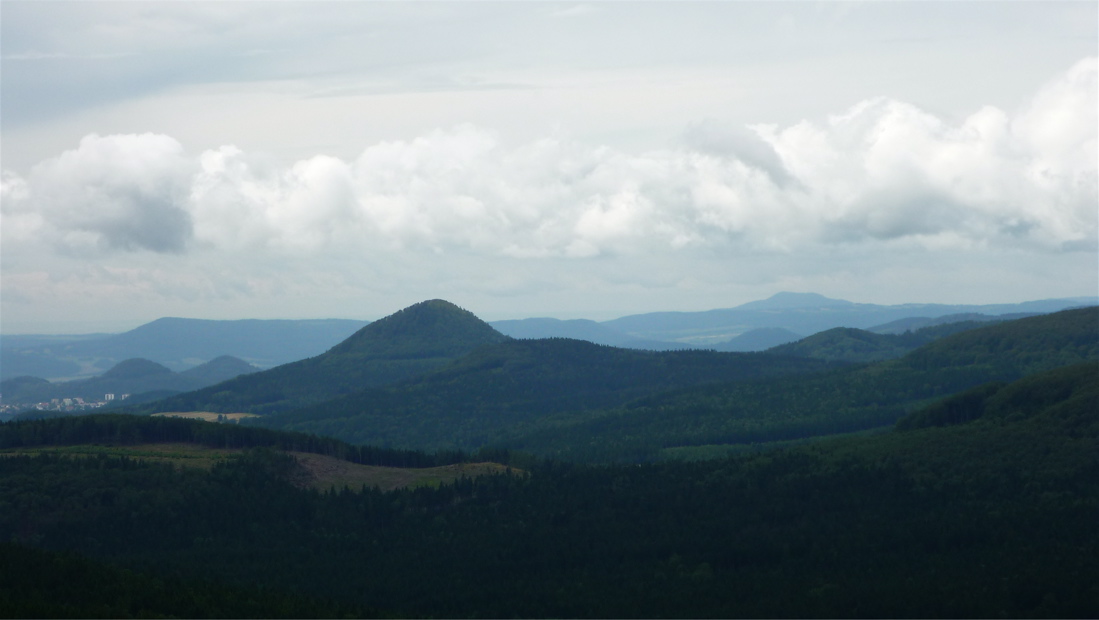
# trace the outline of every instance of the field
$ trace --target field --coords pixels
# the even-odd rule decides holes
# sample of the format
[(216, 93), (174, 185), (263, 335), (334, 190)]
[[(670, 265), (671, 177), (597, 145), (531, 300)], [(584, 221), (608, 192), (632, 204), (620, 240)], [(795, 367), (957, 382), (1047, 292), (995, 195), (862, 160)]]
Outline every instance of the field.
[[(294, 481), (299, 485), (322, 490), (348, 488), (359, 491), (363, 486), (387, 491), (409, 487), (429, 486), (433, 487), (452, 482), (462, 477), (470, 478), (509, 471), (505, 466), (495, 463), (466, 463), (427, 468), (401, 468), (361, 465), (332, 457), (310, 453), (290, 452), (303, 467), (305, 475)], [(239, 456), (244, 450), (211, 448), (188, 443), (159, 443), (128, 446), (79, 445), (73, 446), (51, 446), (0, 450), (0, 456), (50, 454), (80, 457), (113, 456), (173, 464), (180, 467), (212, 468), (216, 463)]]
[(234, 422), (244, 418), (255, 417), (259, 417), (255, 414), (247, 413), (229, 413), (221, 414), (213, 412), (193, 411), (189, 412), (168, 412), (152, 414), (155, 417), (177, 417), (189, 419), (196, 419), (211, 422), (217, 422), (220, 415), (222, 419)]

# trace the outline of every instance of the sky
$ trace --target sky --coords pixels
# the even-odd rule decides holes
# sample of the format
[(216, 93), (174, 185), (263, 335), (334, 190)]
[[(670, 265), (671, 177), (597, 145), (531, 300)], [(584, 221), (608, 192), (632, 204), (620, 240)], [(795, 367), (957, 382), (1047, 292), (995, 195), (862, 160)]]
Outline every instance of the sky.
[(379, 318), (424, 299), (445, 298), (488, 320), (533, 317), (608, 319), (641, 312), (727, 308), (785, 291), (812, 292), (863, 303), (997, 303), (1099, 295), (1099, 102), (1099, 4), (1092, 2), (221, 2), (71, 2), (2, 0), (0, 9), (0, 333), (117, 333), (164, 316), (200, 318)]

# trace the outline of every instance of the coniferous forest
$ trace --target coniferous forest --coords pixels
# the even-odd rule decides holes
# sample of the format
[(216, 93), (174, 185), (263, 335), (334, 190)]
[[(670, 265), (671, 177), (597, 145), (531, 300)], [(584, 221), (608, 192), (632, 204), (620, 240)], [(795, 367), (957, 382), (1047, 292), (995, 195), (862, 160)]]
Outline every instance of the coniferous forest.
[[(1085, 309), (985, 326), (945, 336), (891, 361), (844, 365), (797, 357), (696, 352), (631, 354), (564, 341), (491, 341), (419, 375), (339, 395), (330, 403), (268, 414), (254, 426), (148, 416), (152, 411), (9, 422), (0, 426), (0, 606), (9, 617), (1093, 617), (1099, 609), (1099, 313)], [(503, 466), (495, 473), (383, 491), (368, 484), (323, 488), (311, 484), (303, 455), (316, 455), (364, 467), (433, 468), (492, 461)], [(151, 446), (190, 446), (218, 452), (219, 459), (200, 467), (157, 457)], [(413, 352), (393, 346), (405, 368)], [(401, 330), (380, 320), (390, 338)]]

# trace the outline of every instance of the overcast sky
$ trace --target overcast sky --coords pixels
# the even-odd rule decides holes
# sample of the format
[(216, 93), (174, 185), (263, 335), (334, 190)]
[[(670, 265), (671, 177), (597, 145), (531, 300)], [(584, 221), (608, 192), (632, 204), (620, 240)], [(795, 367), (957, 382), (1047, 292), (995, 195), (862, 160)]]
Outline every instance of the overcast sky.
[(640, 312), (730, 307), (785, 291), (813, 292), (860, 302), (996, 303), (1099, 294), (1097, 74), (1099, 4), (1092, 2), (571, 2), (4, 2), (0, 5), (2, 160), (0, 331), (7, 333), (122, 331), (163, 316), (206, 318), (379, 318), (420, 300), (444, 297), (489, 320), (538, 316), (604, 319)]

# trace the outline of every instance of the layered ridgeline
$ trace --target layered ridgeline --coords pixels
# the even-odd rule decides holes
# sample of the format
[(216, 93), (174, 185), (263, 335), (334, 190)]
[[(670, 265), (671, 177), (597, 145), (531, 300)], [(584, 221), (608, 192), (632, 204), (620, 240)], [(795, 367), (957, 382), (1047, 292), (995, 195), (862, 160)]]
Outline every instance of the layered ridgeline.
[(687, 344), (635, 338), (591, 320), (583, 319), (562, 320), (551, 318), (529, 318), (527, 319), (494, 321), (490, 323), (493, 328), (511, 337), (521, 339), (567, 338), (616, 347), (647, 350), (676, 350), (694, 348)]
[(159, 401), (137, 410), (144, 413), (185, 411), (240, 412), (267, 414), (321, 402), (371, 387), (397, 382), (438, 368), (482, 346), (505, 341), (507, 337), (494, 330), (471, 313), (443, 300), (432, 300), (416, 304), (364, 327), (323, 354), (229, 381), (205, 389)]
[(549, 423), (531, 426), (505, 439), (508, 447), (575, 460), (634, 460), (650, 458), (707, 458), (738, 451), (750, 446), (883, 428), (928, 402), (990, 381), (1012, 381), (1028, 374), (1099, 358), (1099, 308), (1093, 307), (1006, 322), (963, 332), (937, 340), (897, 359), (822, 374), (708, 386), (655, 395), (614, 409), (561, 416)]
[(768, 348), (767, 353), (855, 363), (864, 363), (898, 358), (919, 347), (944, 337), (1007, 320), (996, 317), (981, 317), (933, 324), (915, 329), (896, 332), (890, 331), (879, 332), (845, 327), (833, 328), (796, 341)]
[(930, 324), (939, 317), (958, 314), (1001, 315), (1024, 313), (1048, 313), (1097, 303), (1096, 297), (1043, 300), (1014, 304), (974, 305), (911, 304), (886, 306), (828, 298), (817, 294), (783, 292), (764, 300), (751, 302), (732, 308), (695, 312), (662, 312), (634, 315), (603, 322), (602, 326), (633, 337), (669, 341), (703, 347), (724, 347), (732, 337), (756, 328), (782, 328), (800, 334), (811, 334), (837, 327), (868, 329), (901, 320), (912, 320), (912, 329)]
[(997, 324), (941, 338), (896, 360), (830, 370), (820, 361), (766, 355), (693, 351), (642, 353), (568, 340), (511, 341), (479, 350), (451, 366), (408, 383), (363, 391), (340, 399), (254, 421), (261, 425), (329, 435), (353, 442), (422, 449), (450, 448), (473, 449), (486, 445), (519, 449), (570, 460), (603, 461), (709, 456), (751, 444), (786, 441), (886, 427), (925, 402), (990, 381), (1013, 380), (1033, 372), (1099, 357), (1099, 308), (1087, 308)]
[(534, 340), (512, 340), (481, 348), (444, 368), (402, 384), (365, 390), (342, 398), (248, 422), (264, 426), (329, 435), (357, 443), (371, 443), (419, 449), (473, 449), (495, 443), (529, 425), (554, 424), (555, 416), (619, 406), (643, 396), (685, 387), (827, 371), (828, 363), (813, 359), (708, 351), (643, 351), (602, 346), (572, 339), (542, 339)]
[(0, 380), (26, 375), (53, 379), (81, 377), (97, 374), (126, 359), (141, 358), (156, 362), (176, 371), (182, 371), (224, 355), (235, 356), (263, 369), (317, 355), (343, 340), (365, 325), (364, 321), (332, 319), (310, 320), (206, 320), (168, 317), (158, 319), (121, 334), (57, 335), (0, 335)]
[(725, 342), (713, 345), (709, 348), (721, 351), (735, 351), (739, 352), (762, 351), (802, 339), (801, 335), (786, 329), (775, 327), (752, 329)]
[[(156, 418), (104, 416), (0, 425), (1, 538), (22, 546), (0, 548), (0, 599), (15, 616), (264, 616), (384, 612), (385, 617), (1092, 617), (1099, 613), (1099, 533), (1094, 524), (1099, 505), (1099, 364), (1086, 362), (967, 392), (918, 411), (900, 425), (907, 429), (719, 460), (596, 467), (536, 464), (524, 475), (490, 476), (386, 493), (367, 489), (324, 494), (301, 486), (302, 471), (292, 458), (273, 449), (326, 441), (255, 429)], [(206, 469), (177, 467), (140, 456), (121, 458), (106, 453), (114, 441), (138, 448), (152, 441), (191, 441), (202, 437), (211, 445), (267, 445)], [(324, 608), (289, 606), (237, 607), (242, 586), (280, 593), (265, 600), (304, 595), (335, 601)], [(24, 552), (28, 545), (77, 553), (132, 570), (125, 573), (76, 570), (70, 557)], [(84, 438), (104, 451), (98, 458), (62, 458), (55, 444), (74, 444)], [(1018, 350), (1000, 332), (969, 343), (989, 348), (977, 361)], [(168, 575), (173, 584), (201, 578), (206, 586), (184, 588), (197, 596), (177, 597), (158, 586)], [(148, 585), (114, 601), (99, 594), (117, 591), (116, 576)], [(27, 582), (18, 571), (22, 568), (43, 578)], [(926, 360), (954, 352), (927, 351)]]
[(102, 401), (107, 393), (120, 399), (124, 395), (136, 395), (152, 392), (185, 392), (195, 390), (259, 370), (245, 361), (229, 356), (221, 356), (209, 362), (181, 372), (174, 372), (162, 365), (147, 359), (136, 358), (122, 361), (100, 376), (87, 379), (62, 382), (52, 382), (34, 377), (19, 377), (0, 382), (5, 404), (31, 404), (54, 399), (79, 398), (89, 401)]

